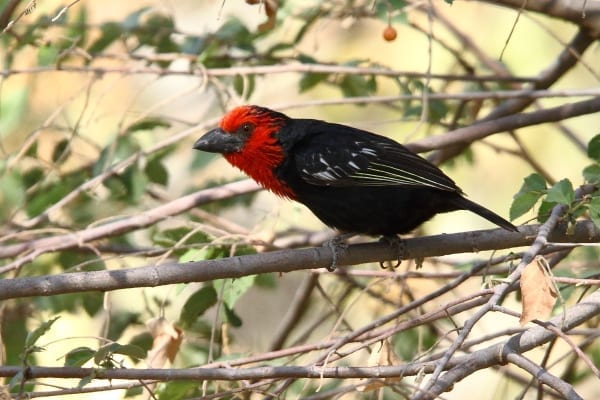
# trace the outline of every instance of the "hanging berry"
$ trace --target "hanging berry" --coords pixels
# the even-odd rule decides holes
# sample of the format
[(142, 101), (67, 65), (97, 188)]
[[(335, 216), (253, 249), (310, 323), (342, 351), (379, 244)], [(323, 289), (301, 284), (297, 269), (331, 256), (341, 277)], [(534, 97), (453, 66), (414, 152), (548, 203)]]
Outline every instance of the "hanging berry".
[(386, 41), (390, 42), (395, 40), (397, 36), (397, 32), (395, 28), (390, 25), (389, 25), (384, 29), (383, 33), (383, 37)]

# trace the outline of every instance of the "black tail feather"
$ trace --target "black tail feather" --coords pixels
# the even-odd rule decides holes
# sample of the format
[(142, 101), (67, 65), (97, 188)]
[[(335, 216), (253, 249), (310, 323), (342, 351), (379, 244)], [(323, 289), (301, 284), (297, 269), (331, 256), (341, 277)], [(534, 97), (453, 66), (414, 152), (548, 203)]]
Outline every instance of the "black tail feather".
[(468, 199), (461, 196), (457, 200), (455, 204), (461, 209), (468, 210), (476, 214), (501, 227), (509, 231), (518, 232), (518, 228), (511, 223), (495, 213), (488, 209)]

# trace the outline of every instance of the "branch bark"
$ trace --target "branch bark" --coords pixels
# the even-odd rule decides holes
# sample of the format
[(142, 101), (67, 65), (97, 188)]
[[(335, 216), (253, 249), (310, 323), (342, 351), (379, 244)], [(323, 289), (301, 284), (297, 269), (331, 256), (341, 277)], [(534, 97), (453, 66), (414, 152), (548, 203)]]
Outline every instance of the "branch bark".
[[(295, 250), (285, 250), (213, 260), (185, 263), (168, 263), (121, 270), (109, 270), (88, 272), (68, 273), (46, 276), (0, 280), (0, 300), (21, 297), (46, 296), (59, 294), (92, 291), (105, 291), (136, 287), (153, 287), (177, 283), (202, 282), (218, 279), (239, 277), (264, 273), (276, 272), (280, 273), (317, 268), (328, 268), (333, 260), (331, 249), (327, 246)], [(503, 249), (529, 245), (534, 239), (538, 229), (537, 225), (522, 226), (519, 233), (509, 232), (501, 229), (487, 230), (404, 239), (402, 254), (398, 254), (398, 249), (381, 242), (352, 245), (338, 251), (338, 266), (349, 265), (385, 260), (408, 259), (417, 259), (450, 254)], [(579, 243), (600, 241), (600, 231), (589, 221), (577, 223), (573, 235), (565, 234), (564, 229), (554, 231), (549, 240), (553, 242), (575, 242)]]

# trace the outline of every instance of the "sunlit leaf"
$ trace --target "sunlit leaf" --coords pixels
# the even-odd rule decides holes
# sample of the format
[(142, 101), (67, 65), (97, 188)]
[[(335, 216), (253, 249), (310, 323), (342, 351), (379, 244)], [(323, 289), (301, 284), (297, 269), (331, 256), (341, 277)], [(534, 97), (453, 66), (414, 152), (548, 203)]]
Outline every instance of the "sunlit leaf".
[(64, 365), (74, 367), (80, 367), (84, 365), (84, 364), (92, 359), (96, 353), (96, 351), (88, 347), (78, 347), (66, 353)]
[(600, 197), (594, 197), (587, 203), (587, 207), (589, 211), (589, 214), (590, 218), (595, 225), (599, 228), (600, 228)]
[(573, 202), (574, 198), (574, 192), (572, 184), (568, 179), (563, 179), (555, 184), (548, 190), (547, 195), (546, 201), (550, 202), (554, 202), (560, 204), (569, 205)]
[(32, 347), (38, 340), (42, 336), (50, 330), (52, 326), (56, 321), (60, 317), (55, 317), (50, 320), (46, 321), (42, 323), (36, 328), (32, 331), (28, 333), (25, 342), (25, 347)]
[(598, 162), (600, 162), (600, 134), (599, 134), (595, 136), (589, 141), (588, 146), (587, 153), (590, 158)]
[(59, 50), (56, 46), (50, 45), (45, 45), (38, 48), (38, 65), (43, 67), (44, 66), (55, 64), (58, 58)]

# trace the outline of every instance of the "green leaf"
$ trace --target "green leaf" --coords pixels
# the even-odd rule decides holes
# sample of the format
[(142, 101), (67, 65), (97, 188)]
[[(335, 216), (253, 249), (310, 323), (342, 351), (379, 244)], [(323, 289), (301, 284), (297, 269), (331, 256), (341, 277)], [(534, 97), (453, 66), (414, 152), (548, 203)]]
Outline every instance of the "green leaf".
[(219, 258), (227, 256), (228, 252), (226, 248), (221, 246), (205, 246), (199, 249), (189, 249), (177, 260), (181, 263), (201, 261), (206, 260)]
[(54, 323), (59, 317), (56, 317), (48, 321), (42, 323), (39, 327), (28, 333), (25, 342), (25, 347), (28, 348), (34, 346), (38, 339), (50, 330), (50, 329)]
[(199, 316), (203, 315), (208, 309), (216, 304), (218, 299), (218, 294), (213, 286), (205, 286), (197, 291), (188, 298), (182, 308), (179, 319), (181, 326), (185, 328), (191, 326)]
[(130, 357), (134, 359), (142, 359), (146, 357), (146, 351), (136, 345), (128, 344), (123, 345), (116, 342), (113, 342), (106, 345), (100, 347), (95, 353), (94, 358), (94, 362), (98, 365), (102, 365), (104, 361), (106, 361), (114, 354), (119, 354), (124, 355)]
[(528, 211), (534, 207), (541, 195), (533, 192), (528, 192), (524, 193), (515, 195), (514, 199), (510, 207), (509, 216), (511, 221), (516, 219), (528, 212)]
[(207, 45), (207, 41), (205, 37), (196, 36), (192, 37), (188, 35), (184, 40), (184, 41), (180, 48), (182, 53), (187, 54), (191, 54), (198, 55), (203, 52)]
[(104, 303), (104, 294), (100, 292), (93, 292), (88, 294), (87, 292), (85, 296), (81, 296), (81, 300), (83, 308), (87, 315), (91, 317), (95, 315), (101, 310)]
[(231, 326), (236, 327), (241, 327), (243, 323), (243, 322), (240, 317), (236, 314), (232, 307), (231, 309), (225, 302), (223, 306), (224, 313), (227, 320)]
[(145, 173), (139, 169), (136, 165), (134, 165), (126, 169), (126, 170), (121, 177), (127, 191), (128, 200), (132, 203), (136, 203), (145, 192), (148, 184), (149, 180)]
[(302, 93), (314, 87), (320, 83), (326, 81), (330, 75), (326, 73), (307, 73), (302, 76), (299, 82), (299, 92)]
[(240, 297), (248, 291), (254, 284), (255, 278), (256, 280), (256, 275), (248, 275), (250, 276), (239, 277), (241, 278), (218, 280), (214, 281), (215, 287), (220, 288), (223, 283), (225, 286), (223, 293), (223, 301), (231, 308), (233, 308)]
[[(22, 362), (21, 352), (24, 348), (24, 342), (28, 332), (26, 324), (30, 318), (25, 318), (22, 307), (23, 305), (13, 301), (11, 305), (6, 303), (4, 307), (4, 320), (10, 323), (3, 323), (0, 327), (0, 333), (2, 336), (2, 345), (4, 349), (3, 365), (15, 365)], [(34, 309), (46, 312), (45, 309), (37, 308), (35, 304), (29, 305)]]
[(94, 379), (93, 376), (87, 376), (83, 378), (78, 382), (77, 388), (80, 389), (91, 383), (93, 380)]
[(445, 118), (449, 110), (447, 105), (445, 101), (439, 100), (429, 100), (428, 104), (429, 108), (427, 117), (429, 122), (433, 122), (437, 123)]
[(345, 75), (342, 79), (339, 86), (342, 92), (345, 97), (357, 97), (366, 96), (370, 93), (368, 81), (363, 76), (353, 75)]
[[(153, 243), (162, 247), (171, 247), (177, 244), (189, 243), (198, 244), (202, 244), (210, 242), (209, 236), (203, 232), (199, 231), (196, 231), (190, 235), (191, 229), (186, 227), (179, 227), (157, 231), (153, 234), (152, 239)], [(178, 254), (182, 254), (188, 250), (184, 250)], [(186, 238), (183, 243), (182, 241), (185, 236)]]
[(517, 194), (515, 194), (513, 202), (511, 205), (509, 214), (511, 221), (523, 215), (536, 205), (538, 200), (546, 191), (546, 184), (544, 178), (539, 175), (534, 173), (524, 178), (524, 182), (521, 188)]
[(100, 37), (93, 42), (88, 48), (87, 51), (92, 54), (99, 53), (103, 51), (115, 41), (120, 38), (123, 33), (123, 30), (120, 24), (115, 22), (108, 22), (101, 25), (100, 29), (101, 33)]
[(600, 228), (600, 197), (593, 197), (589, 203), (587, 203), (587, 207), (589, 211), (590, 218), (595, 225)]
[(136, 131), (145, 130), (151, 130), (157, 128), (169, 128), (172, 124), (163, 119), (159, 118), (152, 117), (148, 117), (138, 121), (132, 124), (126, 128), (125, 133), (131, 133)]
[(126, 344), (122, 345), (117, 343), (112, 343), (118, 345), (113, 347), (113, 354), (119, 354), (130, 357), (130, 358), (140, 360), (146, 358), (146, 351), (138, 346), (131, 344)]
[(166, 382), (158, 387), (156, 393), (158, 400), (180, 400), (186, 398), (192, 397), (198, 387), (198, 383), (194, 381), (169, 381), (171, 382)]
[(88, 347), (79, 347), (70, 351), (66, 354), (65, 359), (64, 366), (79, 367), (83, 366), (87, 362), (93, 358), (96, 352), (96, 351)]
[(5, 137), (14, 130), (20, 127), (22, 127), (26, 112), (30, 95), (29, 91), (25, 89), (14, 89), (16, 90), (4, 91), (0, 99), (0, 137)]
[(70, 139), (63, 139), (57, 143), (53, 150), (51, 158), (52, 162), (55, 163), (61, 159), (67, 158), (66, 157), (67, 153), (69, 150)]
[(573, 202), (574, 198), (574, 192), (573, 187), (571, 183), (568, 179), (563, 179), (555, 184), (553, 187), (548, 190), (547, 194), (546, 201), (550, 202), (554, 202), (560, 204), (569, 205)]
[(537, 218), (540, 223), (544, 223), (549, 217), (556, 203), (543, 200), (540, 205)]
[(256, 276), (255, 282), (255, 286), (268, 289), (273, 289), (277, 287), (277, 280), (274, 274), (272, 273), (264, 273)]
[(169, 177), (168, 172), (159, 158), (156, 158), (149, 161), (146, 165), (144, 171), (150, 181), (157, 184), (165, 186), (168, 184), (168, 179)]
[(43, 45), (38, 50), (38, 66), (46, 66), (55, 64), (57, 60), (59, 54), (59, 50), (56, 46), (50, 45)]
[(125, 330), (132, 325), (139, 324), (139, 313), (135, 312), (125, 311), (121, 311), (112, 314), (109, 323), (109, 328), (107, 334), (107, 339), (111, 340), (115, 340), (119, 339)]
[(408, 361), (414, 359), (418, 351), (426, 351), (436, 343), (436, 337), (430, 330), (418, 328), (415, 328), (406, 330), (394, 335), (393, 342), (395, 353), (402, 359)]
[(238, 95), (243, 96), (244, 99), (248, 99), (254, 91), (255, 87), (255, 77), (252, 75), (248, 75), (244, 76), (240, 75), (236, 75), (233, 80), (233, 85), (234, 89)]
[(15, 172), (9, 172), (11, 173), (6, 173), (0, 176), (0, 218), (4, 219), (12, 213), (14, 209), (22, 206), (25, 201), (26, 195), (25, 188), (21, 176)]
[(227, 21), (219, 28), (215, 34), (215, 37), (219, 39), (232, 45), (245, 44), (251, 43), (252, 39), (252, 34), (240, 20), (236, 18), (232, 18)]
[[(46, 171), (43, 169), (38, 167), (34, 167), (29, 170), (23, 174), (23, 183), (26, 188), (29, 188), (38, 183), (42, 180), (45, 175)], [(4, 190), (1, 191), (4, 192)]]
[(86, 179), (86, 176), (82, 173), (78, 173), (70, 176), (63, 176), (60, 180), (53, 182), (47, 182), (32, 194), (25, 204), (27, 214), (30, 216), (35, 216), (43, 212), (46, 208), (60, 200), (72, 190)]
[(546, 189), (546, 184), (544, 179), (541, 175), (534, 173), (525, 178), (524, 179), (524, 183), (520, 191), (530, 191), (543, 193)]
[(134, 345), (142, 349), (147, 352), (150, 351), (153, 345), (153, 340), (154, 340), (150, 332), (146, 331), (132, 337), (129, 342), (129, 344)]
[(128, 30), (132, 30), (137, 28), (141, 25), (140, 21), (140, 17), (144, 14), (148, 12), (151, 8), (147, 6), (145, 6), (127, 15), (121, 24), (124, 29)]
[(587, 152), (588, 156), (589, 157), (594, 160), (600, 162), (600, 134), (599, 134), (595, 136), (589, 141), (588, 146)]
[(598, 164), (591, 164), (583, 169), (582, 174), (584, 178), (587, 183), (596, 183), (600, 182), (600, 165)]
[(140, 150), (139, 144), (135, 139), (133, 135), (117, 136), (115, 140), (108, 144), (101, 152), (92, 169), (94, 176), (101, 174), (112, 165), (129, 157), (136, 152)]

